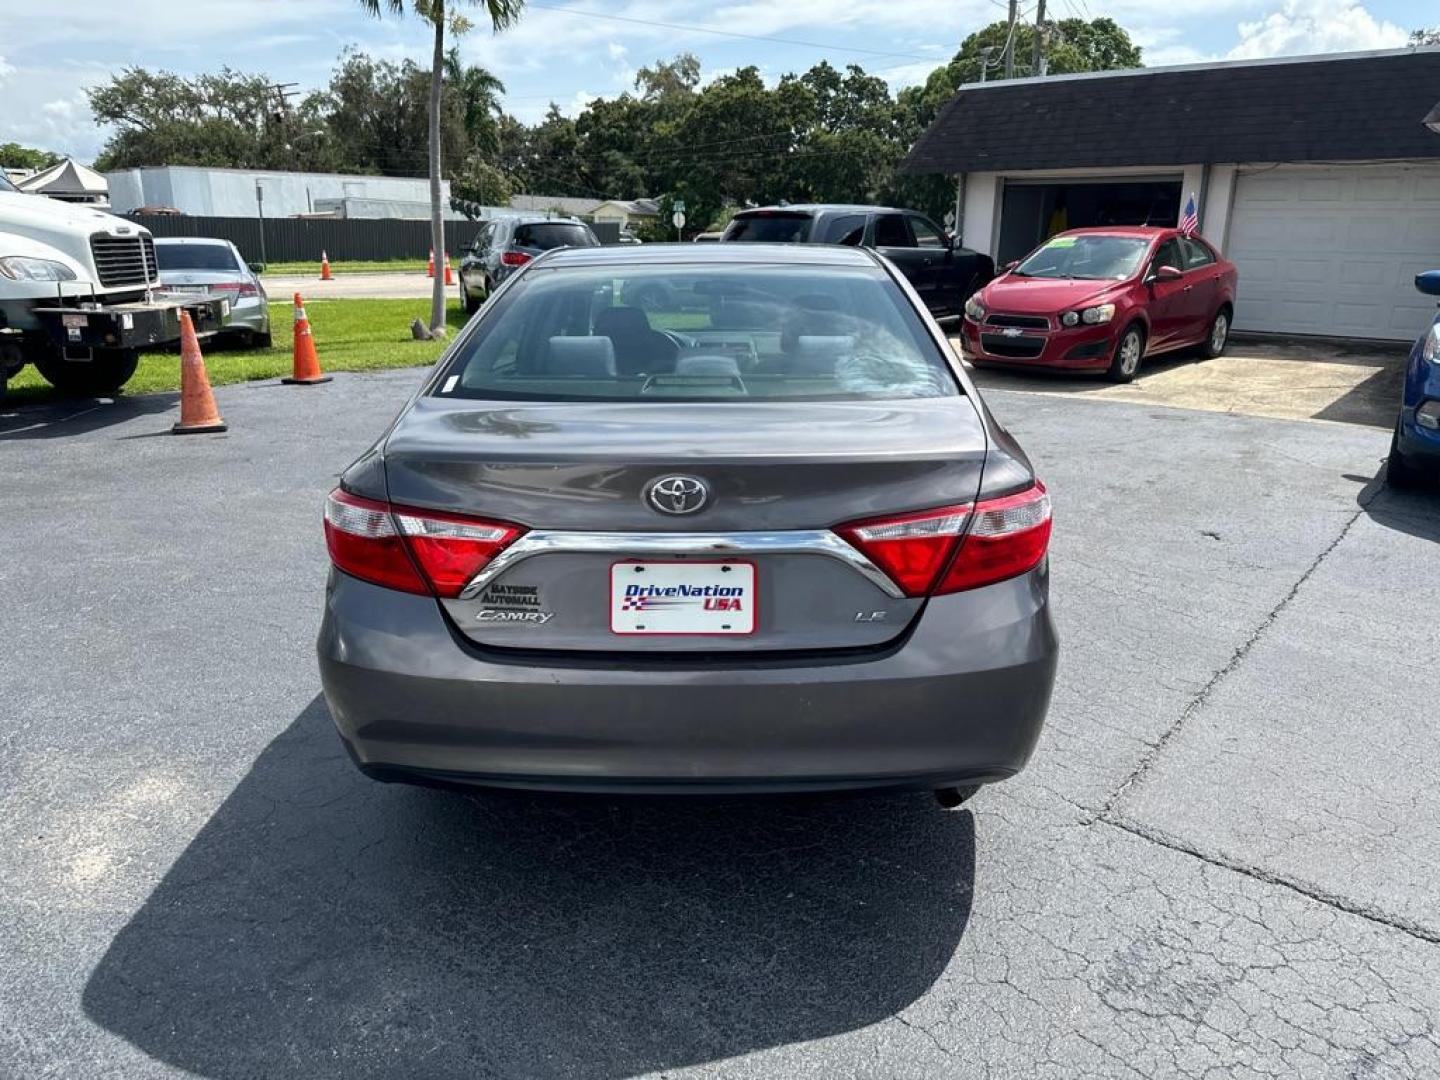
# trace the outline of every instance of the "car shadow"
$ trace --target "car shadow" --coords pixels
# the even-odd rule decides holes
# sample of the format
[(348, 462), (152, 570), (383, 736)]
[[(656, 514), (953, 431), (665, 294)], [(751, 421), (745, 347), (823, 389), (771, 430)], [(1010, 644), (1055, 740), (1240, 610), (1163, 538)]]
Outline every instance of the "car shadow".
[(13, 390), (0, 407), (0, 442), (74, 437), (87, 434), (137, 418), (174, 411), (177, 419), (179, 395), (175, 393), (151, 393), (103, 398), (69, 398), (47, 397), (29, 404), (25, 397), (27, 390)]
[(1364, 486), (1356, 496), (1357, 502), (1367, 516), (1381, 526), (1436, 543), (1440, 543), (1440, 482), (1434, 483), (1427, 489), (1397, 489), (1385, 483), (1385, 466), (1382, 462), (1378, 472), (1370, 479), (1347, 476), (1347, 480), (1364, 481)]
[(968, 811), (942, 812), (927, 795), (706, 800), (454, 793), (376, 784), (360, 777), (341, 749), (319, 697), (264, 752), (112, 943), (87, 982), (82, 1001), (88, 1017), (156, 1058), (207, 1077), (622, 1077), (846, 1032), (887, 1019), (923, 995), (946, 967), (967, 925), (974, 882), (974, 822)]

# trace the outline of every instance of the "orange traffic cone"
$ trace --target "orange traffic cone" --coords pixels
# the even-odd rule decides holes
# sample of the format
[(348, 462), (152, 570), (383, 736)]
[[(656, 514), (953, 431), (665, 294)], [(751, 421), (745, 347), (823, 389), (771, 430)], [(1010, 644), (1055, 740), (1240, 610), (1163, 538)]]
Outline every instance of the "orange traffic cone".
[(433, 249), (431, 249), (426, 273), (428, 278), (433, 278), (435, 275), (435, 262)]
[(229, 428), (219, 413), (209, 382), (199, 344), (189, 313), (182, 309), (179, 314), (181, 338), (181, 418), (172, 428), (172, 434), (224, 432)]
[(450, 259), (447, 251), (444, 255), (444, 284), (449, 286), (454, 284), (454, 279)]
[(301, 294), (297, 292), (294, 296), (294, 324), (293, 375), (280, 380), (286, 384), (311, 385), (330, 381), (331, 377), (322, 373)]
[(320, 280), (325, 281), (332, 280), (332, 274), (327, 252), (322, 249), (322, 256), (320, 272)]

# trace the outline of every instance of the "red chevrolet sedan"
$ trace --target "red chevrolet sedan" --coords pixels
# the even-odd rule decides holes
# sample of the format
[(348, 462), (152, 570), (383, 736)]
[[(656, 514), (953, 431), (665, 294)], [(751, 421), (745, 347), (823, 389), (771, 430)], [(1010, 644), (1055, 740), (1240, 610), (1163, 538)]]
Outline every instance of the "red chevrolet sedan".
[(1219, 356), (1225, 346), (1232, 318), (1237, 280), (1237, 269), (1201, 237), (1182, 234), (1178, 229), (1136, 226), (1077, 229), (1057, 234), (972, 296), (966, 305), (961, 335), (967, 358), (978, 366), (997, 364), (1103, 371), (1114, 381), (1127, 382), (1134, 378), (1144, 357), (1197, 345), (1205, 357)]

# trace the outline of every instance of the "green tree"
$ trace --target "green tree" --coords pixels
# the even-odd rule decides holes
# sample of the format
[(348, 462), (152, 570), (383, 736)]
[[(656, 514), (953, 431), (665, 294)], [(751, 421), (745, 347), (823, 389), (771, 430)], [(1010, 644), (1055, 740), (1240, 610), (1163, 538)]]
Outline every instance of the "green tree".
[(1413, 46), (1440, 45), (1440, 26), (1427, 29), (1417, 29), (1411, 32), (1407, 43)]
[[(427, 140), (429, 73), (409, 59), (399, 63), (377, 60), (363, 53), (346, 50), (326, 87), (306, 100), (322, 117), (338, 157), (345, 163), (345, 170), (401, 176), (425, 175), (428, 158)], [(459, 93), (448, 82), (441, 110), (442, 161), (458, 165), (471, 153)]]
[(512, 178), (485, 159), (483, 154), (476, 152), (471, 155), (451, 178), (451, 206), (472, 220), (478, 218), (480, 206), (506, 206), (515, 192)]
[(465, 133), (472, 148), (492, 153), (499, 149), (500, 121), (505, 116), (500, 97), (506, 90), (504, 83), (485, 68), (475, 65), (463, 65), (460, 59), (458, 48), (452, 47), (447, 54), (445, 63), (447, 87), (458, 98)]
[(652, 66), (639, 68), (633, 85), (644, 101), (653, 103), (689, 99), (693, 94), (700, 81), (700, 62), (693, 54), (683, 53), (670, 62), (658, 61)]
[[(1141, 48), (1132, 42), (1127, 32), (1110, 18), (1101, 17), (1088, 21), (1074, 17), (1047, 23), (1047, 71), (1053, 75), (1142, 67)], [(926, 126), (962, 84), (981, 81), (982, 69), (987, 80), (1003, 78), (1002, 56), (1010, 33), (1007, 21), (997, 21), (968, 36), (950, 62), (931, 73), (923, 87), (907, 89), (901, 96), (902, 105), (915, 111), (919, 126)], [(1027, 77), (1035, 74), (1031, 69), (1035, 31), (1032, 25), (1017, 23), (1014, 34), (1015, 77)]]
[[(428, 106), (428, 166), (430, 193), (432, 246), (438, 256), (444, 249), (443, 210), (441, 192), (441, 114), (445, 69), (445, 35), (447, 27), (458, 36), (469, 29), (470, 24), (457, 9), (447, 9), (447, 0), (411, 0), (414, 13), (432, 26), (433, 45)], [(468, 0), (485, 8), (493, 32), (499, 32), (518, 19), (525, 0)], [(432, 334), (443, 337), (446, 332), (444, 276), (436, 274), (433, 287), (430, 329)], [(358, 0), (362, 8), (378, 18), (386, 7), (394, 14), (404, 14), (405, 0)], [(458, 7), (462, 0), (453, 0)]]
[[(950, 62), (932, 72), (923, 85), (904, 89), (899, 96), (898, 113), (906, 130), (901, 140), (906, 147), (912, 145), (961, 85), (981, 81), (982, 70), (987, 81), (1003, 78), (1002, 55), (1009, 36), (1009, 24), (1002, 19), (968, 36)], [(1125, 30), (1108, 17), (1088, 20), (1073, 18), (1046, 23), (1047, 73), (1054, 75), (1142, 67), (1141, 48), (1134, 44)], [(954, 204), (953, 181), (940, 175), (908, 176), (895, 174), (886, 192), (885, 200), (927, 211), (938, 219)], [(1030, 77), (1035, 32), (1032, 26), (1021, 23), (1014, 28), (1015, 77)]]
[(0, 143), (0, 166), (16, 169), (27, 169), (38, 170), (48, 168), (62, 160), (61, 156), (44, 150), (27, 147), (14, 142)]
[(308, 102), (291, 109), (266, 76), (236, 72), (228, 68), (188, 79), (172, 73), (133, 67), (86, 91), (97, 121), (116, 127), (95, 163), (102, 170), (161, 164), (184, 164), (250, 168), (286, 168), (332, 170), (342, 167), (324, 134), (324, 121)]

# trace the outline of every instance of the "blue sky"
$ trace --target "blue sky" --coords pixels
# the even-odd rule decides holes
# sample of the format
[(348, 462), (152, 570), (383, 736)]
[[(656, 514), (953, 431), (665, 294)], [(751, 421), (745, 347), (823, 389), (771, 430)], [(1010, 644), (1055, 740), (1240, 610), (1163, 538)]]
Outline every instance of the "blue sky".
[[(894, 88), (920, 81), (973, 30), (1005, 15), (1005, 0), (755, 0), (709, 4), (692, 0), (550, 0), (529, 6), (519, 25), (499, 36), (477, 29), (459, 41), (464, 57), (491, 68), (508, 86), (507, 109), (527, 121), (538, 118), (551, 100), (572, 114), (592, 97), (615, 95), (632, 85), (635, 68), (688, 50), (699, 57), (707, 77), (753, 63), (771, 80), (826, 58), (836, 65), (854, 62), (887, 79)], [(82, 88), (129, 64), (190, 73), (227, 66), (312, 88), (323, 84), (341, 49), (350, 43), (385, 58), (428, 58), (428, 35), (415, 17), (371, 19), (354, 0), (207, 0), (194, 6), (167, 0), (48, 0), (0, 0), (0, 142), (13, 140), (91, 159), (105, 139), (89, 114)], [(1151, 0), (1048, 0), (1051, 17), (1112, 16), (1143, 46), (1147, 66), (1231, 58), (1251, 58), (1398, 46), (1418, 25), (1440, 25), (1440, 0), (1208, 0), (1191, 4)], [(785, 39), (781, 42), (726, 36), (726, 32)], [(1033, 14), (1034, 0), (1021, 0), (1022, 13)]]

